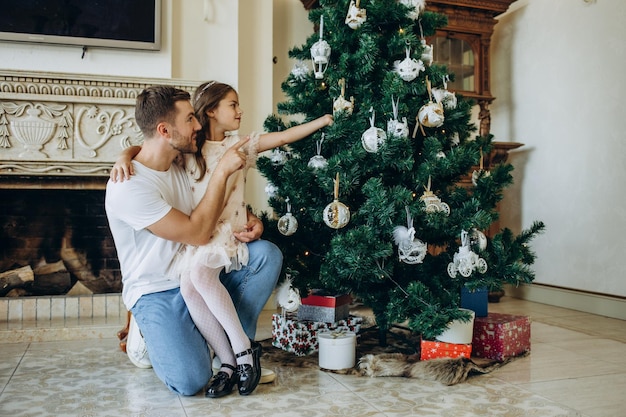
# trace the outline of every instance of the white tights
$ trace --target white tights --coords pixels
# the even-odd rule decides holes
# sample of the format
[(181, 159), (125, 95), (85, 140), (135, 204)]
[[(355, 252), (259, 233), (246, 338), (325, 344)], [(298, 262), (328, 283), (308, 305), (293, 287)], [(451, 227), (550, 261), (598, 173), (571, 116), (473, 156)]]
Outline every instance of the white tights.
[[(222, 363), (233, 365), (246, 363), (252, 365), (252, 355), (244, 355), (236, 359), (235, 352), (239, 353), (245, 351), (251, 347), (250, 341), (244, 331), (229, 293), (219, 279), (219, 275), (222, 268), (212, 268), (196, 263), (187, 274), (182, 274), (181, 283), (181, 292), (194, 322), (203, 336), (219, 358)], [(229, 374), (233, 371), (226, 368), (221, 369)]]

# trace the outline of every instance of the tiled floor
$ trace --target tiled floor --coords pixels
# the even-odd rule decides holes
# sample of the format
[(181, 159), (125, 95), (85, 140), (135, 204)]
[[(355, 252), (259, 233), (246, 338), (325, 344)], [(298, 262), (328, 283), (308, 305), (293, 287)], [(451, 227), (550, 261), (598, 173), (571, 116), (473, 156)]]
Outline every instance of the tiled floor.
[[(97, 332), (84, 332), (92, 337), (76, 341), (60, 341), (0, 343), (0, 415), (16, 417), (35, 416), (138, 416), (189, 417), (214, 415), (231, 416), (518, 416), (626, 416), (626, 322), (555, 307), (505, 297), (499, 304), (489, 304), (490, 311), (531, 316), (532, 353), (527, 357), (519, 359), (490, 374), (470, 378), (467, 382), (448, 387), (438, 383), (399, 378), (371, 378), (335, 374), (312, 369), (284, 367), (275, 368), (278, 377), (274, 383), (262, 385), (248, 398), (234, 394), (221, 399), (207, 399), (201, 394), (191, 397), (179, 397), (169, 392), (151, 371), (135, 368), (119, 349), (115, 331), (100, 338)], [(263, 318), (259, 328), (259, 338), (270, 336), (271, 310)]]

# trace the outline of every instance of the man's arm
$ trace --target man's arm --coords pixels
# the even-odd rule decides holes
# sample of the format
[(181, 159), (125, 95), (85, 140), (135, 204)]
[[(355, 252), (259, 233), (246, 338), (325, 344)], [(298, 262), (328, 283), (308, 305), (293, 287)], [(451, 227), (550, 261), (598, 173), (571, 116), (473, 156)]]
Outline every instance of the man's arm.
[(226, 181), (231, 174), (244, 167), (247, 156), (239, 149), (249, 141), (249, 137), (246, 137), (228, 149), (216, 167), (211, 177), (204, 195), (198, 205), (189, 216), (179, 210), (173, 209), (164, 217), (147, 228), (154, 234), (165, 239), (193, 245), (203, 245), (208, 243), (215, 229), (216, 223), (224, 208), (224, 199), (226, 188)]

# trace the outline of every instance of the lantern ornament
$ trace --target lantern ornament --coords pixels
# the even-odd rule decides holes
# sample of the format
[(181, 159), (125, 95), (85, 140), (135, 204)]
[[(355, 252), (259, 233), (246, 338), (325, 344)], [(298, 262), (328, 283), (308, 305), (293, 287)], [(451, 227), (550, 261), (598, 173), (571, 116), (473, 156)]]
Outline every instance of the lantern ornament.
[(331, 52), (331, 48), (329, 44), (323, 38), (323, 14), (320, 18), (320, 39), (312, 45), (311, 50), (311, 54), (313, 66), (314, 73), (316, 79), (323, 79), (324, 73), (327, 69)]

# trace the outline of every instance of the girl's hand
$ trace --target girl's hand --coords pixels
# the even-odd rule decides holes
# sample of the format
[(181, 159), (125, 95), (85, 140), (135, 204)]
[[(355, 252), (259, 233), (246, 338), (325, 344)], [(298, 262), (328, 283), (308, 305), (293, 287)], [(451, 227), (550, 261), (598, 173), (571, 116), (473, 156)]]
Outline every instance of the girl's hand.
[(110, 179), (113, 183), (118, 181), (118, 178), (121, 183), (125, 180), (129, 180), (130, 176), (134, 175), (134, 171), (133, 167), (131, 163), (132, 158), (124, 154), (121, 154), (116, 161), (110, 172)]

